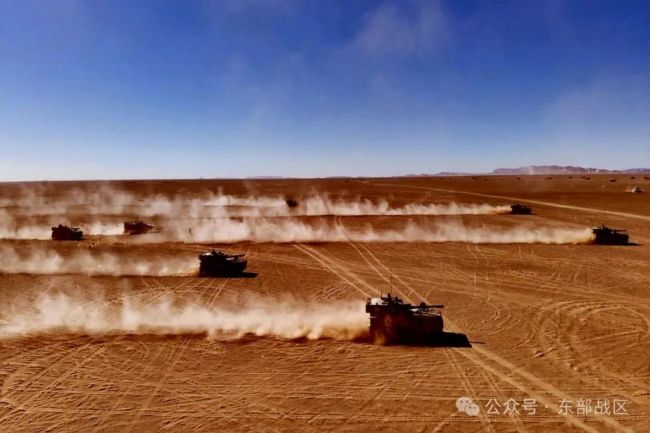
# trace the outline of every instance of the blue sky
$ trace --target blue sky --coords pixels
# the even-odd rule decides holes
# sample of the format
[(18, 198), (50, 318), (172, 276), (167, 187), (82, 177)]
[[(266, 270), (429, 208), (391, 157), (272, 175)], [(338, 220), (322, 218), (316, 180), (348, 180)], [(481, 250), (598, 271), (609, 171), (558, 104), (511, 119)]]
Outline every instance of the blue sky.
[(205, 177), (375, 175), (379, 176), (445, 171), (488, 171), (495, 168), (537, 164), (565, 164), (615, 168), (650, 166), (650, 9), (649, 1), (549, 0), (478, 1), (250, 0), (196, 1), (145, 0), (103, 1), (0, 0), (0, 180), (111, 178), (190, 178)]

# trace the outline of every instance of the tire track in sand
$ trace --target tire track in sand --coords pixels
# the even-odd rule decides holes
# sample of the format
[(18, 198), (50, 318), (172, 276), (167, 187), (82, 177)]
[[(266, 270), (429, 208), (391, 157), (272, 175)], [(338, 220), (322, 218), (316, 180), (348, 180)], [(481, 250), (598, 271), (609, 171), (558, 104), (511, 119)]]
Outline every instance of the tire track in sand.
[[(148, 292), (149, 300), (159, 299), (167, 294), (169, 290), (177, 291), (188, 286), (193, 283), (192, 289), (203, 282), (201, 279), (191, 278), (186, 279), (179, 284), (172, 288), (160, 283), (157, 279), (153, 278), (152, 279), (157, 287), (147, 282), (145, 278), (141, 277), (141, 281), (145, 286)], [(96, 432), (105, 427), (105, 422), (115, 415), (119, 413), (119, 408), (127, 398), (132, 397), (133, 393), (137, 386), (141, 386), (143, 383), (137, 380), (132, 380), (127, 388), (114, 401), (112, 407), (108, 410), (103, 412), (97, 422), (92, 432)], [(147, 377), (154, 371), (161, 356), (166, 346), (161, 345), (156, 352), (147, 363), (143, 365), (136, 377), (143, 379)], [(119, 343), (121, 336), (112, 339), (111, 344)], [(133, 369), (123, 370), (123, 375), (131, 373)]]
[[(16, 410), (23, 410), (22, 416), (26, 415), (30, 410), (28, 404), (47, 392), (50, 391), (78, 369), (82, 367), (100, 352), (104, 350), (103, 345), (96, 348), (88, 355), (79, 361), (75, 361), (73, 366), (67, 369), (63, 374), (55, 376), (53, 380), (26, 399), (22, 401), (13, 409), (0, 419), (0, 426), (11, 417), (14, 421), (17, 415), (15, 413)], [(67, 360), (75, 360), (80, 353), (90, 346), (95, 341), (91, 340), (74, 350), (70, 352), (55, 362), (47, 366), (36, 377), (31, 380), (27, 386), (20, 389), (20, 391), (23, 391), (35, 382), (45, 376)], [(18, 390), (14, 390), (10, 395), (18, 394)]]
[[(324, 269), (331, 272), (345, 282), (351, 287), (355, 289), (368, 298), (373, 296), (371, 294), (374, 289), (370, 285), (353, 274), (344, 272), (334, 261), (314, 249), (303, 244), (291, 244), (297, 249), (308, 255), (321, 264)], [(365, 290), (358, 286), (364, 286), (368, 291)], [(356, 285), (352, 280), (357, 281)]]
[[(459, 378), (460, 378), (467, 395), (476, 396), (477, 393), (471, 381), (464, 372), (462, 367), (459, 362), (455, 351), (446, 351), (443, 352)], [(413, 289), (400, 278), (394, 275), (392, 271), (378, 259), (374, 253), (365, 244), (359, 244), (360, 248), (364, 249), (367, 254), (382, 268), (392, 276), (395, 276), (396, 280), (408, 290), (408, 295), (403, 296), (409, 302), (414, 302), (410, 295), (415, 295), (422, 301), (427, 302), (424, 297)], [(492, 389), (493, 393), (501, 397), (505, 395), (502, 390), (491, 375), (486, 374), (485, 370), (480, 370), (482, 376)], [(492, 420), (484, 413), (480, 411), (479, 415), (486, 424), (490, 431), (495, 431), (492, 425)], [(519, 431), (527, 431), (521, 419), (515, 417), (515, 421)], [(448, 421), (441, 421), (435, 430), (442, 428)], [(368, 261), (360, 249), (355, 247), (364, 260)], [(385, 276), (373, 265), (373, 269), (385, 279)]]
[[(328, 266), (327, 269), (339, 275), (343, 272), (361, 284), (372, 289), (369, 284), (364, 281), (359, 277), (355, 276), (351, 271), (342, 264), (337, 262), (334, 258), (328, 257), (323, 253), (317, 253), (313, 250), (311, 251), (319, 255), (321, 259), (328, 262)], [(475, 390), (468, 377), (463, 373), (462, 368), (455, 357), (448, 352), (444, 352), (448, 358), (452, 367), (461, 379), (465, 391), (473, 395), (475, 394)], [(491, 421), (485, 414), (481, 413), (481, 424), (488, 428), (490, 431), (495, 432), (494, 428), (491, 424)], [(377, 268), (373, 267), (383, 280), (387, 280), (385, 274), (381, 273)], [(373, 257), (379, 265), (390, 272), (374, 255)], [(401, 295), (408, 299), (401, 290), (397, 289)], [(364, 256), (359, 249), (355, 248), (362, 256)], [(357, 290), (363, 291), (356, 286)], [(380, 392), (375, 398), (382, 393)], [(366, 258), (366, 262), (369, 263)]]
[[(478, 345), (474, 345), (471, 353), (455, 348), (454, 352), (458, 353), (467, 358), (480, 368), (491, 373), (496, 377), (541, 402), (546, 406), (560, 413), (560, 407), (542, 394), (534, 389), (534, 386), (558, 398), (572, 401), (576, 401), (573, 397), (561, 391), (549, 383), (529, 372), (516, 366), (493, 352)], [(598, 433), (598, 429), (594, 428), (572, 414), (566, 414), (560, 418), (583, 430), (592, 433)], [(635, 430), (622, 425), (614, 418), (602, 415), (594, 418), (607, 424), (617, 432), (630, 433)], [(452, 331), (458, 332), (456, 326), (447, 317), (446, 321)], [(399, 276), (395, 275), (395, 279), (403, 284), (405, 284)], [(513, 373), (518, 374), (518, 378), (513, 377)], [(336, 262), (331, 257), (329, 261)], [(413, 290), (414, 293), (419, 295), (417, 291)], [(477, 352), (480, 357), (474, 354)]]

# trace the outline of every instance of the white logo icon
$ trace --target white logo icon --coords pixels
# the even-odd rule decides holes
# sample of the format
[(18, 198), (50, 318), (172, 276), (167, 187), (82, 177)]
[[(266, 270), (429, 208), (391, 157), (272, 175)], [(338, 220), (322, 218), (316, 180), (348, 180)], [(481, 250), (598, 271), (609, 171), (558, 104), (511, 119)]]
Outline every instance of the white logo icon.
[(476, 416), (478, 415), (480, 410), (478, 405), (477, 405), (474, 403), (469, 403), (465, 408), (465, 413), (469, 415), (470, 416)]
[(470, 416), (477, 416), (480, 410), (478, 405), (475, 404), (471, 398), (467, 397), (459, 397), (456, 402), (456, 407), (459, 412), (463, 412)]

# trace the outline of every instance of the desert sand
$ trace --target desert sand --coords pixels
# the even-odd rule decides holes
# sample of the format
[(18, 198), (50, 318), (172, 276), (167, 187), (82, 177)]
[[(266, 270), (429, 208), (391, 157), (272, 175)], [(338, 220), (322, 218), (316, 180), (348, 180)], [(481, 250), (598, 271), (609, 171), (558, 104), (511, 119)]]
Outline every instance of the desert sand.
[[(302, 180), (235, 180), (0, 183), (0, 430), (9, 432), (78, 431), (371, 431), (400, 432), (650, 432), (650, 180), (642, 175), (564, 175)], [(442, 303), (446, 330), (466, 335), (472, 347), (377, 346), (363, 338), (369, 322), (363, 310), (366, 299), (389, 291), (411, 302)], [(198, 254), (211, 248), (247, 254), (249, 275), (245, 278), (198, 278)], [(601, 224), (628, 229), (633, 246), (589, 245), (589, 227)], [(81, 242), (56, 242), (49, 239), (49, 227), (60, 222), (81, 226), (87, 236)], [(141, 236), (120, 235), (121, 222), (137, 216), (154, 223), (162, 231)], [(533, 216), (509, 215), (502, 208), (516, 202), (533, 207)], [(457, 399), (468, 396), (480, 409), (476, 417), (457, 409)], [(287, 211), (281, 200), (290, 196), (300, 201), (303, 210)], [(308, 197), (326, 198), (304, 211)], [(636, 184), (648, 192), (639, 195), (628, 192)]]

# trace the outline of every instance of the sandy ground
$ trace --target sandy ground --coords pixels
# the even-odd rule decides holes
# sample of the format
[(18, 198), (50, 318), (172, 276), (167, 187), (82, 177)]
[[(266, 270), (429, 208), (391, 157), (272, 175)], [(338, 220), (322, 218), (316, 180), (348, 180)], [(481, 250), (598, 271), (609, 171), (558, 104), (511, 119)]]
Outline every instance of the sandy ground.
[[(126, 294), (151, 302), (169, 298), (210, 309), (225, 305), (236, 311), (247, 298), (273, 305), (274, 299), (292, 299), (304, 307), (357, 301), (362, 308), (367, 297), (390, 290), (413, 302), (443, 303), (446, 329), (467, 335), (472, 348), (380, 346), (349, 338), (290, 339), (272, 335), (219, 338), (197, 331), (105, 332), (71, 329), (52, 329), (0, 336), (0, 430), (10, 432), (77, 431), (233, 431), (538, 432), (557, 431), (620, 432), (650, 432), (650, 181), (641, 175), (592, 176), (550, 176), (371, 179), (223, 181), (140, 181), (111, 183), (109, 187), (138, 194), (193, 195), (222, 188), (225, 193), (244, 196), (284, 194), (300, 197), (312, 191), (376, 200), (385, 199), (396, 205), (419, 202), (508, 204), (515, 201), (533, 206), (534, 215), (413, 216), (432, 224), (447, 218), (469, 225), (488, 225), (496, 230), (513, 226), (586, 227), (602, 223), (629, 231), (634, 246), (439, 243), (433, 242), (240, 243), (221, 245), (177, 242), (141, 243), (125, 236), (94, 237), (79, 243), (16, 239), (1, 239), (0, 245), (18, 250), (53, 249), (65, 257), (77, 251), (110, 252), (127, 262), (184, 260), (199, 265), (195, 255), (211, 246), (247, 253), (252, 278), (199, 278), (195, 275), (111, 275), (0, 273), (0, 328), (10, 326), (43, 297), (64, 294), (79, 301), (75, 309), (102, 299), (106, 308), (118, 310)], [(0, 184), (0, 196), (8, 213), (19, 211), (10, 204), (24, 189), (37, 190), (50, 200), (75, 188), (91, 191), (103, 185), (98, 183)], [(389, 227), (411, 217), (323, 217), (351, 229), (368, 224)], [(476, 417), (457, 410), (456, 401), (462, 396), (471, 398), (481, 409)], [(643, 195), (625, 192), (635, 184), (647, 190)], [(79, 210), (78, 219), (93, 219)], [(257, 313), (262, 319), (273, 312)]]

